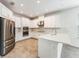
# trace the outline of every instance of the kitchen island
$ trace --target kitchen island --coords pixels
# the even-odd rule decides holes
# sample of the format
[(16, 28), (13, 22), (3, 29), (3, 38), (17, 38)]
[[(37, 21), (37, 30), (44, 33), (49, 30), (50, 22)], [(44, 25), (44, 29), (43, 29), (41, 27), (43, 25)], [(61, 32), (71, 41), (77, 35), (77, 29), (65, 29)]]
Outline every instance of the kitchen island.
[(61, 33), (62, 34), (51, 35), (53, 34), (48, 34), (43, 36), (39, 36), (38, 45), (38, 56), (43, 58), (47, 58), (45, 57), (50, 58), (60, 58), (61, 56), (61, 55), (63, 44), (71, 44), (71, 42), (69, 36), (67, 34)]
[(66, 44), (77, 48), (78, 47), (79, 47), (79, 46), (74, 45), (76, 44), (72, 44), (71, 39), (71, 37), (66, 33), (60, 32), (59, 34), (59, 32), (56, 34), (54, 34), (51, 30), (47, 29), (49, 30), (41, 32), (39, 31), (32, 31), (31, 33), (31, 37), (37, 38), (38, 40), (38, 56), (42, 58), (60, 58), (61, 56), (63, 45)]

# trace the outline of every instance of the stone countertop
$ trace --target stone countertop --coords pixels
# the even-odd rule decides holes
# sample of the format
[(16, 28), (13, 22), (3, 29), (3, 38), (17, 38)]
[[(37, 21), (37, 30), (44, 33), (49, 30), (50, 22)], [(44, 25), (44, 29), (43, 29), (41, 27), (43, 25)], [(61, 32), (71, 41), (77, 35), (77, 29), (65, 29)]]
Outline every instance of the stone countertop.
[(64, 33), (59, 33), (55, 35), (49, 34), (43, 35), (41, 36), (40, 34), (39, 39), (44, 39), (54, 41), (63, 43), (70, 44), (71, 44), (71, 41), (68, 35)]
[(71, 44), (71, 41), (69, 40), (71, 40), (69, 36), (67, 35), (69, 34), (63, 33), (57, 33), (57, 34), (54, 32), (50, 30), (46, 31), (32, 31), (30, 32), (30, 36), (40, 39), (45, 39), (53, 41), (61, 42), (69, 44)]
[(31, 31), (30, 36), (38, 39), (44, 39), (53, 41), (65, 44), (68, 44), (72, 46), (77, 47), (79, 48), (79, 46), (71, 42), (71, 40), (70, 36), (66, 33), (58, 33), (56, 34), (50, 31), (49, 32), (43, 31), (39, 32), (41, 31)]

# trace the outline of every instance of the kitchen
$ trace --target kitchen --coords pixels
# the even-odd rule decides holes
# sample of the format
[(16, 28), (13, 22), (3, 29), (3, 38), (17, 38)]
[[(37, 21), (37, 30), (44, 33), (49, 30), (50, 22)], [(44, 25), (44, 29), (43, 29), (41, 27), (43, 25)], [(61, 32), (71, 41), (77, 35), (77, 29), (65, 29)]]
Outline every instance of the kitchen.
[(59, 1), (55, 0), (57, 1), (49, 0), (51, 1), (45, 0), (47, 1), (43, 0), (44, 1), (40, 0), (28, 0), (30, 1), (26, 0), (19, 1), (17, 0), (0, 0), (0, 17), (7, 19), (9, 19), (11, 21), (15, 22), (15, 45), (13, 49), (5, 55), (4, 56), (0, 56), (0, 57), (5, 58), (35, 58), (79, 58), (79, 39), (78, 41), (79, 35), (78, 37), (79, 33), (78, 29), (79, 25), (79, 10), (78, 12), (79, 8), (79, 1), (77, 0), (62, 0), (64, 1), (60, 0)]

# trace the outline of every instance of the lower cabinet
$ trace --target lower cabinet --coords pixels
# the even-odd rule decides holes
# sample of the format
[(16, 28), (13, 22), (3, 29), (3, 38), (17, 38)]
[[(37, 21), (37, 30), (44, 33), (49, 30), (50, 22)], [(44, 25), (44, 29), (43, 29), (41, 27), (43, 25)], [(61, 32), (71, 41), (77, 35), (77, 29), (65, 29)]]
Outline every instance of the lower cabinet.
[(38, 56), (42, 58), (56, 58), (57, 56), (57, 47), (58, 43), (56, 42), (44, 39), (39, 39), (38, 42)]
[(43, 58), (79, 58), (79, 47), (77, 47), (67, 44), (63, 43), (65, 44), (57, 42), (48, 40), (46, 39), (39, 39), (38, 42), (38, 57)]

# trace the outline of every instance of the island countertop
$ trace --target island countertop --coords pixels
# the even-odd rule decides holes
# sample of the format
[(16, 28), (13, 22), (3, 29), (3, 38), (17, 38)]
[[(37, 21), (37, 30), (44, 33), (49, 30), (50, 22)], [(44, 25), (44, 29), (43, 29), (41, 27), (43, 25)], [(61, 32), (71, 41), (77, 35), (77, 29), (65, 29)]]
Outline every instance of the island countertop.
[(71, 39), (72, 41), (72, 38), (66, 33), (60, 33), (54, 34), (52, 31), (46, 32), (47, 31), (43, 32), (35, 31), (31, 31), (30, 36), (31, 37), (33, 37), (39, 39), (44, 39), (53, 41), (65, 44), (68, 44), (75, 47), (79, 47), (77, 44), (72, 43)]

